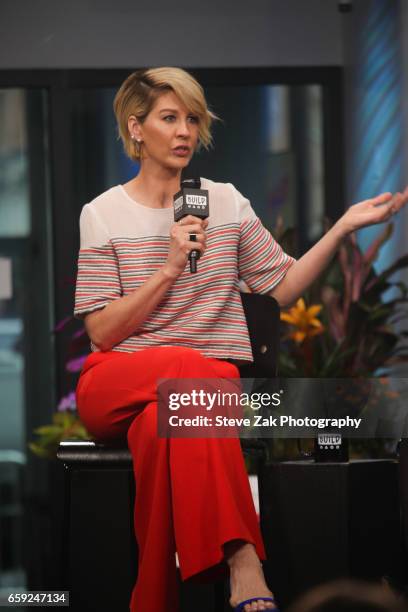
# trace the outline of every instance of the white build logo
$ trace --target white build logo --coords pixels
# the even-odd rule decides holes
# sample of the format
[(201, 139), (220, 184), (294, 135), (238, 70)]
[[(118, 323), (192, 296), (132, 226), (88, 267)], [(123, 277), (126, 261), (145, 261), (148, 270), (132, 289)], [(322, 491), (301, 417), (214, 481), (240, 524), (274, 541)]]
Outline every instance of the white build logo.
[(318, 444), (321, 449), (340, 449), (342, 441), (341, 434), (318, 433)]
[(174, 209), (176, 214), (180, 211), (183, 205), (183, 197), (181, 196), (174, 201)]
[(206, 196), (200, 195), (190, 194), (186, 194), (186, 204), (189, 206), (202, 209), (206, 207), (207, 203), (207, 199)]

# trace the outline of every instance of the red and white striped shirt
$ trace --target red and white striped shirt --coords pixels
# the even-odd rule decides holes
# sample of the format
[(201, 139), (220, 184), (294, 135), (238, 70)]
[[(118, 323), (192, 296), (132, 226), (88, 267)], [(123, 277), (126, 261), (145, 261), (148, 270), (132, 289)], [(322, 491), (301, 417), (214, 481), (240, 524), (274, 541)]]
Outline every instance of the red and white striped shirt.
[[(202, 188), (209, 191), (210, 211), (206, 251), (199, 260), (197, 274), (191, 274), (188, 263), (184, 272), (180, 275), (154, 310), (132, 335), (115, 345), (111, 350), (131, 352), (154, 346), (183, 346), (196, 349), (206, 356), (222, 359), (252, 360), (252, 352), (239, 292), (239, 279), (243, 280), (256, 293), (268, 293), (281, 281), (295, 260), (287, 255), (263, 226), (250, 204), (231, 184), (218, 183), (202, 178)], [(107, 305), (110, 301), (129, 294), (140, 286), (165, 263), (168, 253), (170, 228), (174, 220), (173, 208), (151, 208), (132, 200), (120, 184), (105, 192), (83, 207), (80, 219), (80, 245), (74, 315), (79, 318)]]

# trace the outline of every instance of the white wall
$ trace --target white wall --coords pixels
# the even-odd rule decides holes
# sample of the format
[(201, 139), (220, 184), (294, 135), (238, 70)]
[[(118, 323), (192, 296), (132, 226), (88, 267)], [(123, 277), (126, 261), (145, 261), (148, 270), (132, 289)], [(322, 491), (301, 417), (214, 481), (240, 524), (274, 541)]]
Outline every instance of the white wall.
[(337, 9), (337, 0), (94, 0), (0, 0), (0, 68), (106, 68), (169, 65), (196, 67), (342, 65), (341, 26), (341, 16)]

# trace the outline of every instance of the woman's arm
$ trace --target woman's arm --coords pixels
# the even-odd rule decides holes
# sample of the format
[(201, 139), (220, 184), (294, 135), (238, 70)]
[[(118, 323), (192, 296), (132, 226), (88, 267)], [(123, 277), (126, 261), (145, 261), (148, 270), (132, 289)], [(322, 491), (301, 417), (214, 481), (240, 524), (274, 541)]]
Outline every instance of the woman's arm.
[[(185, 268), (189, 253), (193, 249), (198, 249), (202, 255), (206, 247), (204, 230), (209, 223), (190, 215), (173, 225), (170, 232), (170, 240), (169, 251), (166, 263), (149, 278), (138, 288), (128, 295), (116, 299), (107, 304), (103, 309), (87, 314), (84, 320), (87, 333), (94, 345), (102, 351), (108, 351), (114, 346), (134, 333), (153, 311)], [(196, 241), (189, 241), (189, 234), (196, 234)]]
[(308, 251), (290, 267), (283, 280), (269, 294), (277, 300), (281, 307), (286, 307), (300, 297), (304, 292), (319, 276), (328, 264), (345, 236), (351, 232), (363, 227), (386, 221), (406, 204), (408, 200), (408, 187), (402, 194), (398, 193), (393, 196), (388, 192), (350, 207), (346, 212), (326, 234)]
[(86, 331), (93, 344), (102, 351), (107, 351), (122, 340), (130, 336), (146, 319), (162, 299), (177, 277), (172, 275), (164, 265), (157, 271), (140, 287), (128, 295), (114, 300), (102, 309), (88, 314), (84, 320)]

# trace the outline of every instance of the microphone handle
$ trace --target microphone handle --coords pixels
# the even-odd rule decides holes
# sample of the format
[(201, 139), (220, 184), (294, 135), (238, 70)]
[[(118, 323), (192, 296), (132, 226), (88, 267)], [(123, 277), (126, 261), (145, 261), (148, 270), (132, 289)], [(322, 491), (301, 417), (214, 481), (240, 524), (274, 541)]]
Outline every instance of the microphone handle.
[[(197, 271), (197, 260), (198, 260), (200, 256), (200, 252), (197, 250), (191, 250), (188, 257), (190, 264), (190, 273), (196, 273)], [(192, 234), (191, 239), (191, 240), (196, 241), (196, 236)]]
[(190, 269), (190, 273), (196, 273), (197, 271), (197, 260), (199, 257), (199, 251), (195, 250), (191, 251), (190, 251), (189, 255)]

